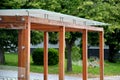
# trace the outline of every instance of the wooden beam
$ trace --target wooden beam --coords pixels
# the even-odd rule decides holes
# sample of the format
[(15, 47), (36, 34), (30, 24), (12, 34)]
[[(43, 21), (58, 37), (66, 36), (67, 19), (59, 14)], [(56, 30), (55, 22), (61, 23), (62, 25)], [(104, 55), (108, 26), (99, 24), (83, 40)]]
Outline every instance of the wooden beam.
[(104, 28), (100, 27), (89, 26), (88, 25), (86, 29), (89, 31), (96, 32), (94, 31), (99, 32), (104, 30), (102, 29)]
[(65, 54), (65, 27), (60, 27), (59, 36), (59, 80), (64, 80), (64, 73), (65, 75), (64, 68), (65, 56), (64, 52)]
[(104, 80), (104, 32), (99, 32), (99, 49), (100, 47), (99, 51), (100, 61), (100, 80)]
[(72, 28), (66, 27), (65, 30), (67, 32), (82, 32), (84, 30), (81, 29), (76, 28), (78, 29), (75, 28)]
[[(38, 24), (32, 23), (31, 26), (32, 31), (33, 30), (45, 31), (52, 32), (50, 31), (54, 32), (52, 31), (57, 32), (59, 31), (59, 27), (62, 27), (60, 26), (54, 26), (48, 25)], [(65, 30), (67, 32), (81, 32), (82, 30), (83, 29), (73, 28), (66, 27)]]
[(57, 32), (59, 31), (59, 26), (54, 26), (48, 25), (38, 24), (32, 23), (31, 25), (31, 29), (34, 30), (45, 31), (50, 32), (54, 32), (52, 31)]
[(25, 48), (26, 56), (25, 54), (26, 60), (26, 73), (25, 71), (26, 76), (26, 80), (30, 80), (30, 35), (31, 27), (30, 22), (30, 18), (28, 17), (27, 21), (26, 19), (26, 24), (27, 28), (25, 30), (25, 37), (23, 38), (27, 39), (25, 41)]
[(48, 80), (48, 32), (44, 32), (44, 80)]
[(14, 29), (25, 29), (26, 28), (25, 23), (26, 17), (20, 16), (0, 16), (0, 28)]
[(82, 29), (85, 29), (91, 31), (103, 31), (103, 28), (99, 27), (90, 26), (84, 25), (80, 25), (72, 23), (66, 22), (64, 22), (52, 20), (41, 18), (31, 17), (31, 23), (41, 24), (46, 25), (55, 26), (53, 27), (58, 26), (65, 26), (67, 28)]
[[(55, 26), (63, 26), (62, 22), (61, 21), (57, 21), (44, 18), (31, 17), (31, 23), (43, 24), (48, 25)], [(62, 25), (61, 25), (61, 24), (62, 24)]]
[[(5, 29), (25, 29), (26, 27), (25, 28), (25, 23), (19, 23), (21, 22), (15, 23), (8, 23), (4, 22), (6, 23), (0, 23), (0, 28)], [(18, 26), (18, 24), (19, 24), (19, 25)]]
[(87, 46), (87, 40), (88, 34), (87, 36), (88, 32), (87, 30), (83, 30), (82, 39), (82, 50), (83, 60), (82, 64), (83, 62), (83, 80), (87, 80), (88, 76), (88, 70), (87, 65), (88, 59), (87, 61), (88, 56), (87, 51), (88, 51)]
[(14, 22), (12, 23), (19, 22), (26, 22), (24, 21), (28, 18), (25, 16), (0, 16), (0, 23), (3, 22)]
[[(99, 27), (90, 26), (84, 25), (85, 26), (81, 25), (80, 25), (72, 23), (58, 21), (52, 20), (41, 18), (34, 17), (30, 17), (30, 21), (32, 24), (32, 27), (31, 28), (35, 30), (40, 30), (44, 31), (47, 29), (45, 28), (41, 28), (40, 25), (49, 26), (51, 26), (47, 28), (50, 28), (46, 30), (51, 31), (53, 31), (51, 30), (58, 31), (57, 27), (58, 28), (60, 26), (65, 26), (65, 27), (70, 29), (67, 31), (71, 30), (69, 31), (73, 30), (74, 31), (78, 29), (79, 30), (87, 29), (89, 31), (103, 31), (103, 28)], [(25, 29), (26, 27), (26, 25), (24, 24), (27, 18), (25, 17), (27, 16), (0, 16), (0, 28), (16, 29)], [(34, 23), (39, 25), (37, 26), (33, 26), (35, 24)], [(50, 27), (53, 26), (52, 28)]]
[(23, 30), (19, 30), (19, 32), (18, 36), (19, 34), (18, 39), (18, 80), (25, 80), (25, 57), (24, 59), (25, 54), (22, 53), (25, 53), (23, 49), (21, 48), (24, 47), (24, 40), (25, 42), (24, 37), (24, 31)]
[(18, 58), (18, 68), (19, 66), (18, 73), (18, 80), (30, 80), (30, 25), (29, 16), (28, 19), (26, 21), (26, 29), (19, 30), (19, 36), (18, 41), (19, 39), (18, 46), (18, 55), (19, 53)]

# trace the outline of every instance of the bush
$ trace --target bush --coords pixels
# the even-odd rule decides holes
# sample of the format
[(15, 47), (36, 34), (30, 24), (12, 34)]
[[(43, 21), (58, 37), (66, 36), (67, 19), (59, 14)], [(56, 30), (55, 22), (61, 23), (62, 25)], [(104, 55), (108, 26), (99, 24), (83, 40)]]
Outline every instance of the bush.
[[(33, 49), (32, 55), (33, 63), (37, 65), (43, 65), (44, 63), (43, 62), (44, 58), (43, 55), (44, 51), (43, 48), (38, 48), (34, 50)], [(58, 51), (55, 49), (50, 48), (49, 50), (48, 48), (48, 65), (54, 65), (58, 64)]]

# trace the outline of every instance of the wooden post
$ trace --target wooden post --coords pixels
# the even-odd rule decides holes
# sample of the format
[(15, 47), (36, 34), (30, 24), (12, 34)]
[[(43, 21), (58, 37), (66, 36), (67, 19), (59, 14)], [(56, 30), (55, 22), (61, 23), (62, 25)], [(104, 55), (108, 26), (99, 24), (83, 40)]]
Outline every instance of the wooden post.
[(48, 32), (44, 32), (44, 80), (48, 80)]
[(100, 32), (99, 35), (99, 49), (100, 47), (99, 51), (100, 61), (100, 80), (104, 80), (104, 32)]
[(25, 80), (25, 57), (24, 59), (25, 55), (26, 54), (22, 54), (26, 52), (22, 49), (22, 45), (24, 48), (24, 31), (23, 30), (19, 30), (18, 43), (18, 80)]
[(19, 41), (18, 44), (18, 80), (30, 80), (30, 26), (29, 17), (26, 18), (26, 24), (25, 22), (26, 26), (26, 29), (19, 30), (19, 34), (18, 41)]
[(87, 80), (88, 75), (87, 71), (88, 73), (87, 62), (87, 57), (88, 59), (87, 50), (88, 50), (87, 47), (87, 36), (88, 38), (87, 34), (87, 30), (83, 30), (82, 39), (82, 48), (83, 62), (83, 80)]
[(64, 60), (65, 57), (65, 53), (64, 55), (65, 51), (65, 27), (60, 27), (59, 36), (59, 80), (64, 80), (64, 66), (65, 58)]

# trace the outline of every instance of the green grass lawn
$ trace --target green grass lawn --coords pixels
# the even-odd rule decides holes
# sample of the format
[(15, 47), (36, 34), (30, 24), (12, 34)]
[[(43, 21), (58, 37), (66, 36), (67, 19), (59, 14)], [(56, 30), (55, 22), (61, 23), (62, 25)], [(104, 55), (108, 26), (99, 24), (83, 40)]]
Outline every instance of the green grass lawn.
[[(106, 75), (120, 75), (120, 63), (110, 63), (105, 61), (105, 69), (104, 67), (105, 71), (104, 70), (105, 74)], [(6, 64), (4, 65), (13, 66), (17, 66), (18, 60), (17, 54), (12, 54), (6, 53), (5, 56), (6, 60)], [(32, 58), (30, 58), (30, 62), (31, 64), (30, 68), (31, 72), (43, 73), (43, 66), (34, 65), (32, 61)], [(71, 75), (69, 74), (74, 74), (72, 75), (77, 74), (83, 73), (82, 72), (82, 67), (77, 65), (73, 65), (72, 68), (73, 66), (73, 72), (66, 72), (66, 74)], [(88, 69), (89, 74), (95, 75), (99, 75), (99, 67), (94, 67), (96, 68), (91, 67), (89, 68)], [(55, 66), (49, 66), (49, 73), (52, 74), (57, 74), (58, 72), (58, 65), (53, 65)]]

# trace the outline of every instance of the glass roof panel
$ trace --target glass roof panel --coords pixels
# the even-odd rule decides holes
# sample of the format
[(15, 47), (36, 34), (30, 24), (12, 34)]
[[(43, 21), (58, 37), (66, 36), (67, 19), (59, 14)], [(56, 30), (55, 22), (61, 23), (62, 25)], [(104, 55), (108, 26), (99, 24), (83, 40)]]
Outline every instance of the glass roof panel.
[(67, 22), (80, 25), (96, 26), (100, 26), (109, 25), (109, 24), (96, 21), (86, 19), (73, 16), (59, 13), (49, 11), (40, 9), (4, 9), (6, 10), (2, 9), (0, 11), (0, 15), (3, 15), (6, 16), (4, 15), (9, 16), (28, 16), (29, 15), (30, 16), (42, 18), (47, 18), (45, 19), (60, 21)]

